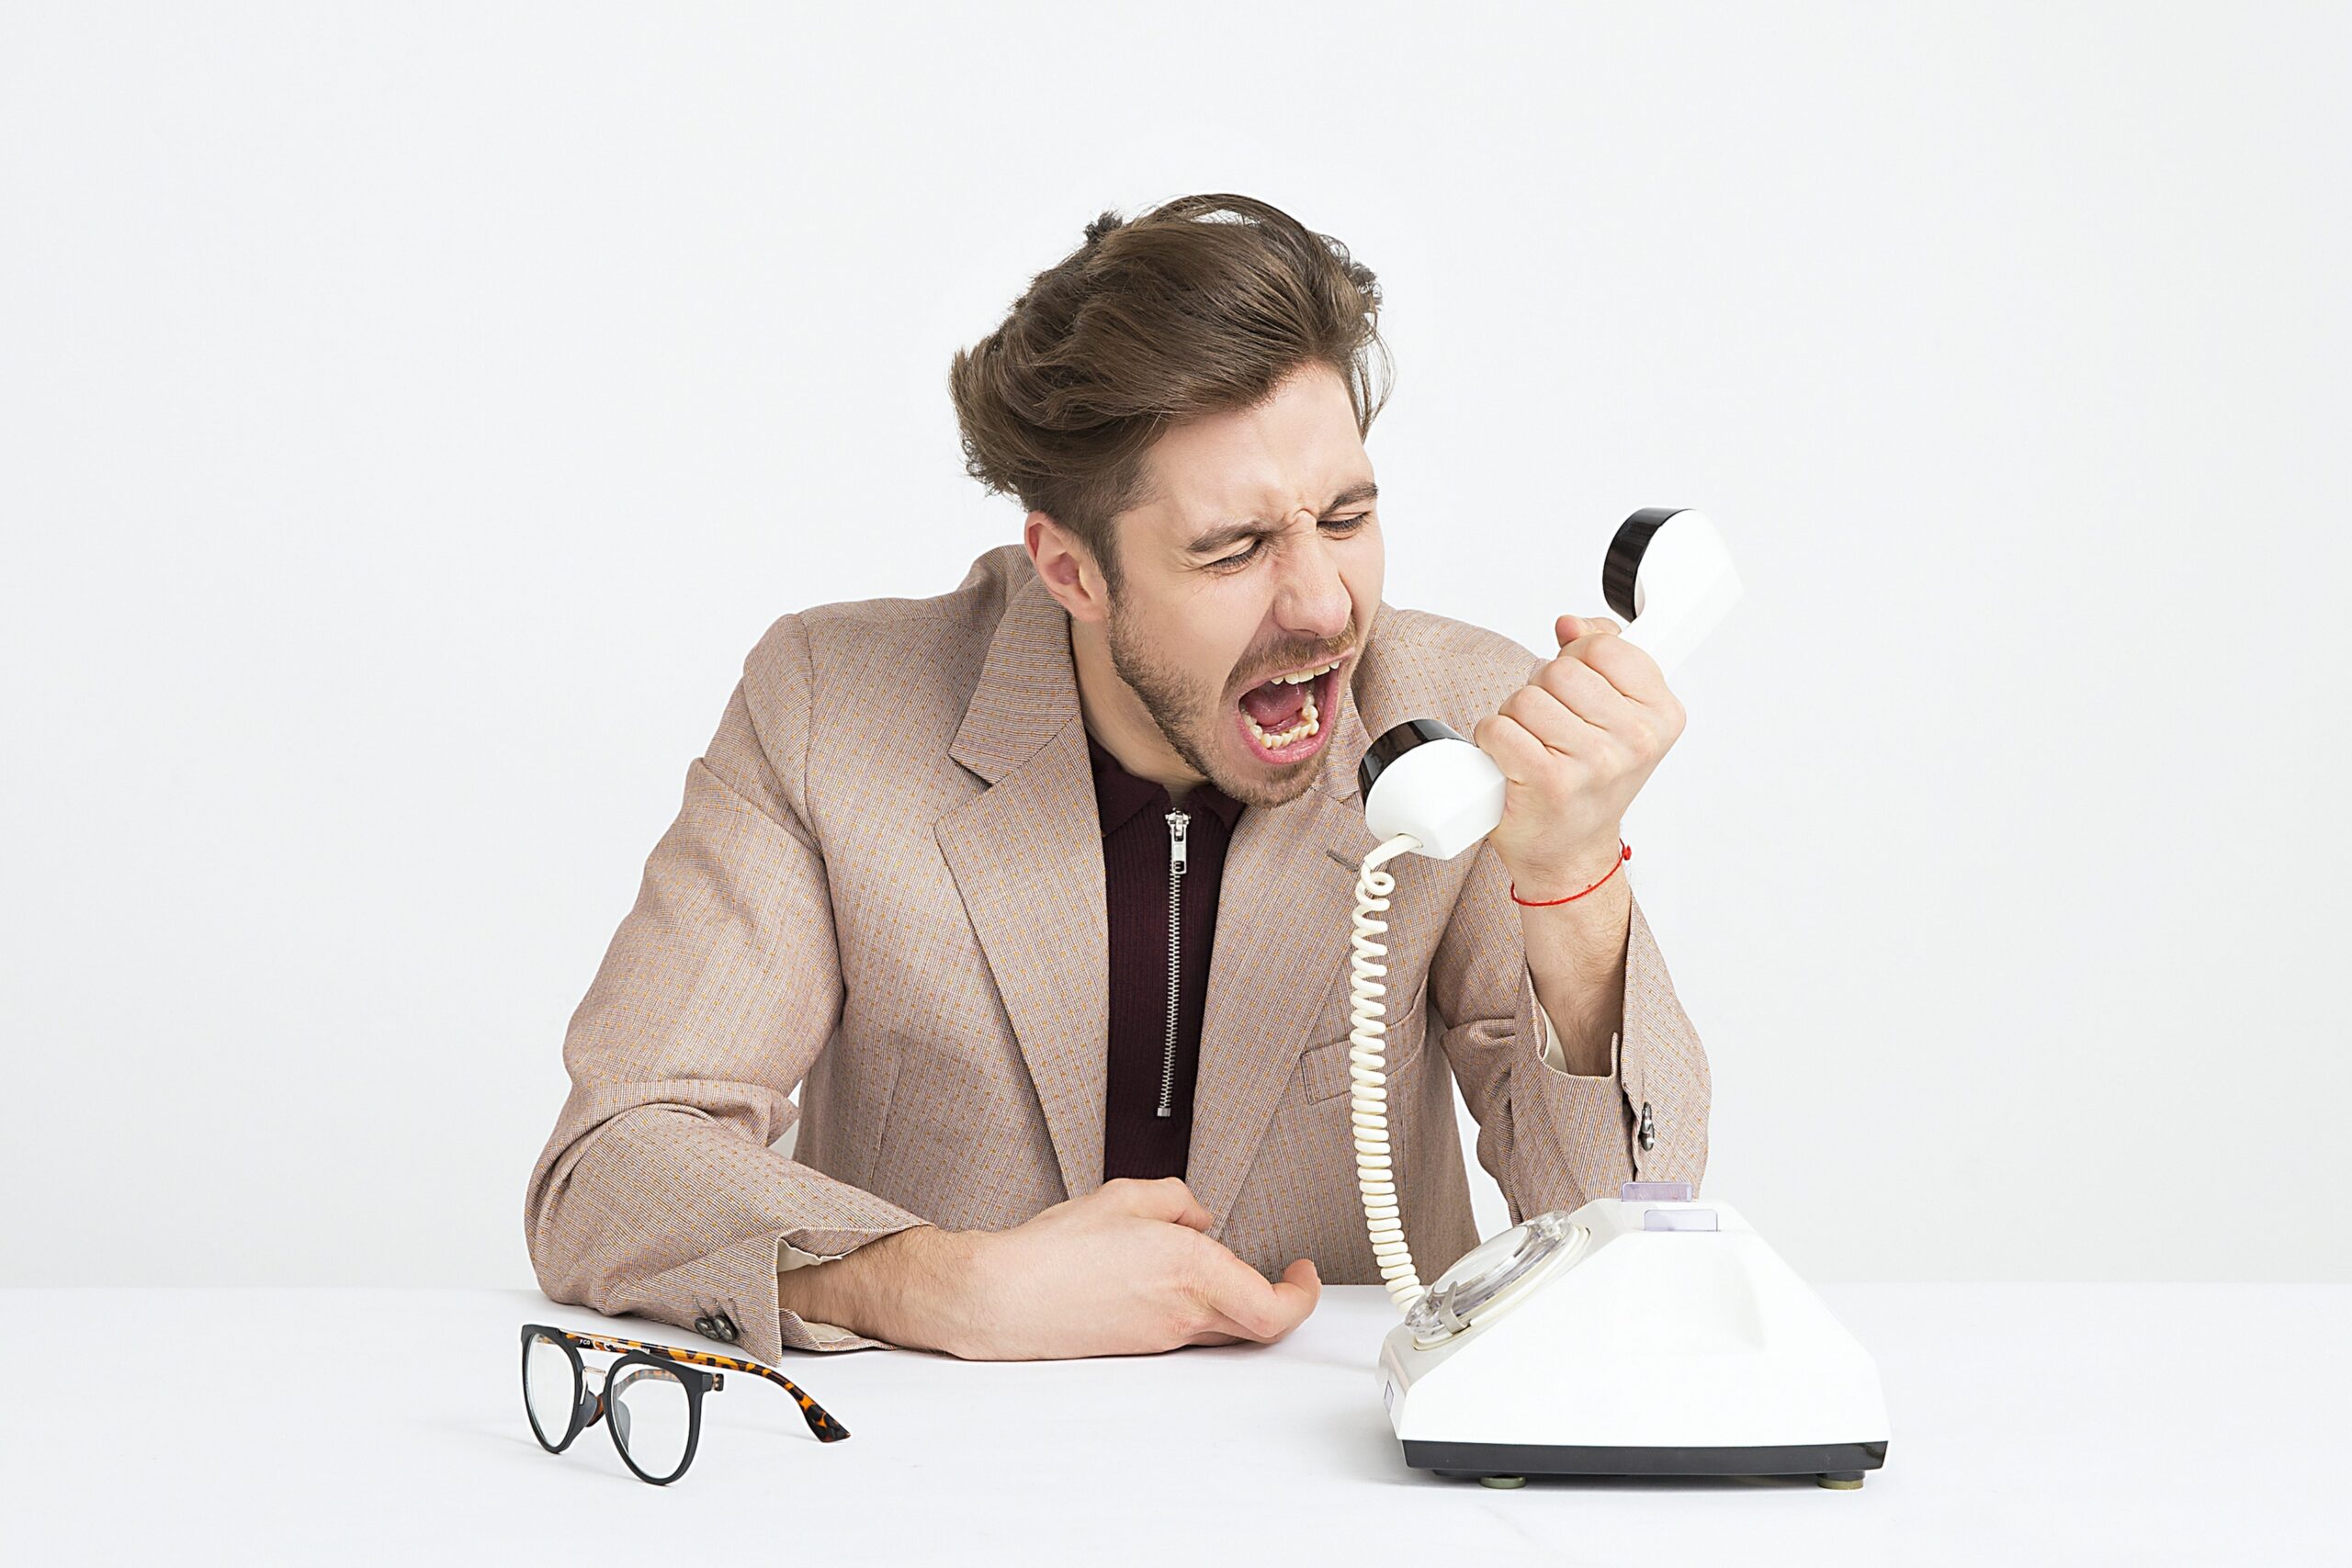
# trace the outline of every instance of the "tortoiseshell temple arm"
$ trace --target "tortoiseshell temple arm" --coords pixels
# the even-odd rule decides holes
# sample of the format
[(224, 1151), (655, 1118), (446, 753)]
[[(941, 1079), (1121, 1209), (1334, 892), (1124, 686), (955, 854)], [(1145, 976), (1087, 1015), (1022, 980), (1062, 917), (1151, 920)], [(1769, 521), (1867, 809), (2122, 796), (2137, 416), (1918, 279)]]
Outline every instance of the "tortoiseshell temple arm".
[(732, 1371), (760, 1377), (780, 1386), (795, 1399), (811, 1433), (821, 1442), (835, 1442), (851, 1437), (848, 1429), (829, 1415), (817, 1402), (779, 1371), (760, 1363), (731, 1357), (618, 1337), (571, 1332), (569, 1337), (582, 1347), (615, 1353), (631, 1349), (686, 1364)]

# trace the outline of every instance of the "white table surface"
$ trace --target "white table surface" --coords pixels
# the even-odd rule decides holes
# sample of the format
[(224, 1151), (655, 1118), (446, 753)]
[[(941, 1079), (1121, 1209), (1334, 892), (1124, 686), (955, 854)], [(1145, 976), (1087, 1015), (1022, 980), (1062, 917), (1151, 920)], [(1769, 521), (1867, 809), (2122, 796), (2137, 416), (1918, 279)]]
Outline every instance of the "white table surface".
[(1370, 1370), (1392, 1313), (1376, 1287), (1329, 1287), (1316, 1314), (1281, 1344), (1065, 1362), (979, 1363), (911, 1352), (787, 1353), (785, 1370), (852, 1428), (849, 1441), (818, 1445), (780, 1388), (741, 1377), (711, 1398), (693, 1469), (666, 1489), (630, 1477), (600, 1427), (552, 1457), (531, 1438), (519, 1401), (519, 1324), (536, 1320), (701, 1347), (693, 1333), (553, 1305), (532, 1292), (356, 1290), (0, 1290), (9, 1367), (0, 1381), (0, 1559), (11, 1563), (355, 1562), (545, 1563), (973, 1562), (1074, 1562), (1322, 1561), (1806, 1563), (2352, 1562), (2352, 1285), (1827, 1285), (1821, 1293), (1878, 1358), (1894, 1426), (1887, 1464), (1849, 1494), (1800, 1481), (1535, 1480), (1516, 1492), (1439, 1480), (1403, 1465)]

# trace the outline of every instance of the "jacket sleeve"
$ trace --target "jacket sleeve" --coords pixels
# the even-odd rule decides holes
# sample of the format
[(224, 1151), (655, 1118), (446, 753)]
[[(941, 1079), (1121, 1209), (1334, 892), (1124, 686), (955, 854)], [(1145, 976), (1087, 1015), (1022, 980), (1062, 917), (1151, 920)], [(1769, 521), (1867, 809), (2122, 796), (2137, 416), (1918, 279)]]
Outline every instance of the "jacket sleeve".
[(796, 617), (785, 616), (753, 648), (706, 753), (688, 765), (680, 812), (650, 852), (639, 891), (568, 1026), (562, 1055), (572, 1087), (529, 1179), (525, 1216), (529, 1251), (539, 1285), (552, 1299), (697, 1329), (725, 1314), (739, 1348), (772, 1362), (786, 1346), (819, 1351), (884, 1344), (779, 1308), (777, 1269), (825, 1262), (923, 1219), (798, 1162), (772, 1146), (798, 1118), (788, 1098), (834, 1032), (843, 998), (823, 857), (807, 823), (805, 770), (810, 705), (806, 637)]
[[(1625, 957), (1623, 1022), (1606, 1075), (1565, 1072), (1534, 991), (1509, 879), (1491, 846), (1482, 846), (1431, 962), (1430, 998), (1446, 1023), (1442, 1045), (1478, 1126), (1477, 1158), (1505, 1192), (1513, 1224), (1547, 1210), (1575, 1208), (1594, 1198), (1614, 1196), (1626, 1179), (1686, 1179), (1697, 1191), (1706, 1160), (1711, 1081), (1703, 1046), (1680, 1005), (1638, 898), (1632, 902)], [(1641, 1129), (1646, 1110), (1652, 1140), (1644, 1147)]]

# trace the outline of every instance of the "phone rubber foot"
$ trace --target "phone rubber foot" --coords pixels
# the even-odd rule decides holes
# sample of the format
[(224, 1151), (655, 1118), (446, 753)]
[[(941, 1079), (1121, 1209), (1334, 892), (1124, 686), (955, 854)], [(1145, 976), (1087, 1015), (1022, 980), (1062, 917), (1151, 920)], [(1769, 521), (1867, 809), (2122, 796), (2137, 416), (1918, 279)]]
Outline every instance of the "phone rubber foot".
[(1511, 1476), (1487, 1475), (1479, 1477), (1481, 1484), (1489, 1488), (1503, 1489), (1513, 1489), (1523, 1487), (1526, 1483), (1525, 1476)]
[(1818, 1486), (1829, 1489), (1846, 1490), (1861, 1489), (1865, 1478), (1859, 1472), (1835, 1472), (1819, 1474), (1815, 1478)]

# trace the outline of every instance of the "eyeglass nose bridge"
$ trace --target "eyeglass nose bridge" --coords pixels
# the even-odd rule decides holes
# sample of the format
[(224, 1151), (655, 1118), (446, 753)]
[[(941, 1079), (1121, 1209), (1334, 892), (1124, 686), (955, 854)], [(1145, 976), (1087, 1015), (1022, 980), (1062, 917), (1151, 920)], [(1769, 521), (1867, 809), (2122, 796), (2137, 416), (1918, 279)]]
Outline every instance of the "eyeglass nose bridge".
[(618, 1441), (626, 1445), (630, 1434), (630, 1422), (627, 1405), (611, 1396), (635, 1378), (653, 1375), (677, 1381), (667, 1370), (631, 1365), (616, 1386), (610, 1373), (617, 1369), (583, 1368), (582, 1401), (579, 1409), (579, 1428), (583, 1432), (607, 1417)]
[(583, 1366), (581, 1397), (577, 1414), (579, 1428), (583, 1432), (596, 1425), (605, 1416), (606, 1408), (605, 1394), (606, 1373), (604, 1369)]

